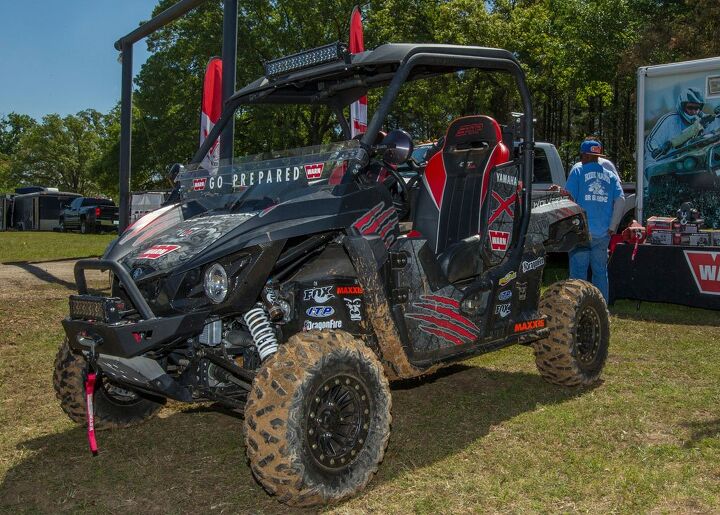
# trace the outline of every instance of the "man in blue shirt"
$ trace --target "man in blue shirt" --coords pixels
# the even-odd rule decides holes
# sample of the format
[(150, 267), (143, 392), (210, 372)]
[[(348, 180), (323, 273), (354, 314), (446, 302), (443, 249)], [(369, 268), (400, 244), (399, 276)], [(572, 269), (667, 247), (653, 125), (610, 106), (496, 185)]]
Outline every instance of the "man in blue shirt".
[(590, 246), (578, 247), (570, 252), (570, 278), (587, 280), (589, 267), (592, 269), (592, 282), (601, 292), (607, 302), (609, 294), (607, 270), (607, 253), (610, 237), (616, 230), (623, 213), (624, 194), (618, 176), (599, 164), (598, 159), (604, 156), (600, 142), (593, 140), (582, 141), (580, 149), (581, 155), (581, 166), (572, 168), (567, 181), (566, 189), (577, 203), (586, 211), (591, 238)]

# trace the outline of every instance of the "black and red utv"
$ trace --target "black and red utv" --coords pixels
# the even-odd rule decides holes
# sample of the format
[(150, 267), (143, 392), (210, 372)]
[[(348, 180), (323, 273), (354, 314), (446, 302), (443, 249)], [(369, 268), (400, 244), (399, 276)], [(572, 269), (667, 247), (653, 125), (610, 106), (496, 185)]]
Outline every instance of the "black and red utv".
[[(570, 386), (588, 384), (598, 379), (606, 359), (609, 339), (608, 312), (599, 291), (584, 281), (563, 281), (540, 293), (547, 251), (566, 250), (587, 239), (587, 223), (582, 209), (565, 197), (551, 199), (531, 211), (530, 190), (533, 159), (533, 113), (524, 75), (512, 53), (498, 49), (442, 45), (389, 44), (352, 56), (340, 45), (331, 45), (267, 63), (266, 75), (238, 91), (227, 103), (223, 116), (193, 160), (198, 164), (224, 126), (251, 105), (322, 105), (337, 115), (336, 141), (310, 147), (238, 158), (209, 171), (192, 164), (178, 175), (174, 202), (139, 220), (110, 245), (101, 260), (79, 260), (75, 272), (80, 295), (70, 297), (70, 315), (62, 322), (67, 336), (58, 354), (53, 382), (63, 408), (73, 420), (100, 428), (122, 427), (155, 415), (167, 398), (187, 402), (213, 401), (244, 411), (247, 451), (253, 474), (268, 492), (292, 505), (311, 505), (343, 499), (363, 488), (380, 466), (390, 434), (391, 398), (388, 381), (425, 375), (444, 365), (517, 343), (533, 345), (539, 372), (550, 382)], [(502, 127), (491, 116), (465, 115), (448, 122), (446, 132), (429, 153), (414, 196), (395, 168), (410, 158), (414, 144), (408, 132), (397, 129), (376, 140), (403, 85), (444, 75), (461, 79), (468, 70), (510, 74), (525, 112), (518, 157), (513, 158), (504, 140)], [(364, 136), (352, 140), (343, 108), (375, 88), (384, 88)], [(109, 269), (113, 277), (110, 297), (87, 293), (86, 269)], [(410, 223), (399, 223), (411, 211)]]

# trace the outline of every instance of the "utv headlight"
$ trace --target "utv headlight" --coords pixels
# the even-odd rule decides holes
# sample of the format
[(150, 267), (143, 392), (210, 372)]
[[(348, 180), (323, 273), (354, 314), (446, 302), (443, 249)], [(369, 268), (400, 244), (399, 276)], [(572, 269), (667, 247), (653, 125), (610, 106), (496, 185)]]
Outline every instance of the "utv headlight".
[(218, 263), (215, 263), (206, 270), (204, 277), (204, 290), (207, 296), (212, 302), (217, 303), (223, 302), (227, 295), (228, 291), (228, 277), (226, 271), (223, 266)]

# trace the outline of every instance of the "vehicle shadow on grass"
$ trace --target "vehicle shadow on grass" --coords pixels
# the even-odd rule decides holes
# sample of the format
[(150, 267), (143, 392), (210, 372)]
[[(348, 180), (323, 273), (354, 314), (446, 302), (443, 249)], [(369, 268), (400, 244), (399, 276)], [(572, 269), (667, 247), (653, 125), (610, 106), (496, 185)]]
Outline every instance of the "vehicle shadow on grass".
[(720, 418), (714, 418), (716, 419), (701, 421), (693, 421), (682, 424), (685, 427), (691, 431), (691, 435), (684, 445), (685, 448), (692, 448), (698, 446), (704, 439), (720, 437)]
[[(246, 460), (242, 436), (242, 421), (239, 417), (205, 408), (195, 408), (182, 412), (173, 412), (169, 408), (161, 416), (137, 427), (97, 433), (101, 452), (95, 459), (89, 455), (84, 429), (76, 428), (23, 442), (17, 446), (23, 458), (10, 469), (0, 488), (0, 511), (16, 509), (45, 512), (138, 510), (153, 513), (202, 511), (249, 512), (282, 512), (291, 511), (267, 495), (251, 476)], [(543, 405), (561, 403), (585, 393), (588, 389), (564, 389), (547, 384), (536, 374), (502, 371), (456, 364), (423, 380), (401, 382), (393, 387), (393, 431), (385, 459), (369, 489), (375, 488), (410, 470), (427, 466), (463, 451), (468, 446), (487, 435), (491, 427)]]
[(75, 290), (76, 286), (74, 282), (67, 281), (30, 262), (10, 262), (5, 265), (14, 266), (32, 275), (38, 279), (49, 284), (56, 284), (71, 290)]

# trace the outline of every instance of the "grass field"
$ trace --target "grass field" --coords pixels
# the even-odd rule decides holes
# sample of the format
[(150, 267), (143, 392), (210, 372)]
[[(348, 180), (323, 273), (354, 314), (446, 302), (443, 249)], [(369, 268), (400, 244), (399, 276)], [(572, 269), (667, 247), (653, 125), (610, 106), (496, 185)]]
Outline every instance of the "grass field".
[(68, 233), (34, 232), (0, 232), (0, 263), (19, 262), (27, 261), (35, 262), (74, 258), (92, 257), (101, 255), (105, 248), (117, 234), (90, 234)]
[[(335, 513), (577, 512), (674, 513), (720, 512), (720, 330), (717, 312), (644, 303), (637, 312), (634, 303), (622, 302), (612, 309), (612, 347), (602, 383), (588, 389), (565, 389), (546, 384), (536, 372), (530, 348), (518, 346), (469, 360), (423, 380), (403, 382), (393, 386), (393, 432), (384, 463), (366, 491), (346, 502), (323, 510)], [(59, 322), (66, 312), (68, 289), (53, 284), (27, 292), (0, 292), (0, 323), (5, 329), (0, 338), (0, 512), (274, 513), (291, 511), (267, 496), (250, 476), (242, 443), (242, 419), (206, 406), (168, 405), (157, 418), (132, 429), (99, 433), (100, 456), (90, 457), (84, 431), (70, 422), (57, 405), (51, 383), (54, 354), (63, 335)], [(551, 268), (547, 276), (562, 276), (562, 268)]]

